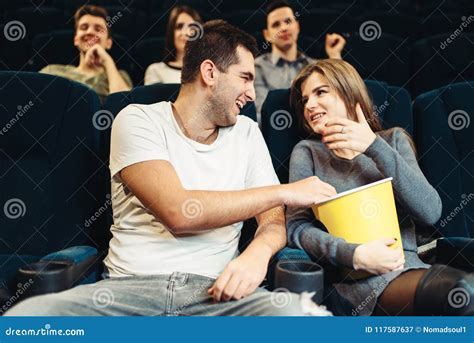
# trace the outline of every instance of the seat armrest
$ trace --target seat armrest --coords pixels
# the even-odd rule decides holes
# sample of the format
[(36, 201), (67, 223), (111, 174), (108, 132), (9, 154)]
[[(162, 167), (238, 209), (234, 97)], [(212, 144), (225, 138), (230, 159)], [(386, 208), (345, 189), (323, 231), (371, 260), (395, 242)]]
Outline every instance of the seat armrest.
[(82, 280), (90, 272), (100, 259), (101, 256), (95, 248), (87, 246), (79, 246), (69, 248), (49, 254), (37, 262), (26, 265), (18, 270), (17, 281), (24, 286), (29, 285), (25, 292), (25, 296), (30, 296), (62, 291), (71, 288)]
[(474, 272), (474, 239), (465, 237), (447, 237), (440, 239), (438, 239), (436, 249), (436, 263), (443, 264), (469, 272)]

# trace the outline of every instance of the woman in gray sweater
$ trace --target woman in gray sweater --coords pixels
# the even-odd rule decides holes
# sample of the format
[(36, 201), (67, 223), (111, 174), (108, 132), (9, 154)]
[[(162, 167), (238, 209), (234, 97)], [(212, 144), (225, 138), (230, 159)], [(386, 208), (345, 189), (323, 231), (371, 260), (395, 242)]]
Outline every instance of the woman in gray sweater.
[(339, 193), (389, 177), (393, 178), (393, 185), (404, 251), (389, 248), (396, 240), (391, 237), (362, 244), (351, 244), (328, 233), (320, 222), (316, 220), (311, 209), (287, 209), (288, 242), (290, 246), (305, 250), (312, 260), (325, 266), (326, 270), (346, 268), (370, 272), (373, 276), (356, 280), (341, 277), (333, 282), (329, 292), (334, 313), (345, 315), (409, 315), (416, 314), (414, 303), (418, 284), (430, 267), (418, 258), (414, 221), (427, 225), (433, 225), (440, 218), (442, 206), (438, 193), (428, 182), (419, 168), (411, 138), (402, 128), (395, 128), (383, 131), (376, 115), (363, 80), (351, 65), (341, 60), (320, 60), (303, 69), (293, 82), (291, 92), (291, 104), (310, 139), (299, 142), (294, 148), (290, 163), (290, 183), (314, 175), (335, 188)]

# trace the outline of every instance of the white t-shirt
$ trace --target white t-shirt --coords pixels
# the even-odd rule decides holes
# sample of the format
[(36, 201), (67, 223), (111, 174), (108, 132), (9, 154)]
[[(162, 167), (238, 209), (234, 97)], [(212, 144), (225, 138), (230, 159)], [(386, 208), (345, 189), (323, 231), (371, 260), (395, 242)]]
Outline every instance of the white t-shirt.
[(144, 84), (147, 85), (158, 83), (181, 83), (181, 68), (174, 67), (164, 62), (160, 62), (158, 63), (154, 63), (149, 66), (146, 70), (145, 75)]
[[(179, 128), (172, 113), (171, 102), (161, 102), (150, 105), (129, 105), (118, 114), (112, 128), (110, 161), (112, 200), (114, 223), (111, 228), (113, 236), (110, 242), (109, 252), (104, 262), (112, 277), (136, 275), (169, 274), (173, 272), (185, 272), (216, 278), (230, 261), (238, 255), (238, 245), (242, 222), (224, 227), (186, 235), (174, 235), (123, 185), (119, 172), (124, 168), (135, 163), (150, 160), (166, 160), (172, 164), (184, 188), (190, 190), (230, 191), (279, 184), (278, 179), (273, 168), (269, 153), (257, 123), (244, 116), (238, 116), (237, 122), (233, 127), (220, 128), (217, 139), (210, 145), (201, 144), (186, 137)], [(192, 216), (199, 212), (199, 204), (190, 200), (188, 214)]]

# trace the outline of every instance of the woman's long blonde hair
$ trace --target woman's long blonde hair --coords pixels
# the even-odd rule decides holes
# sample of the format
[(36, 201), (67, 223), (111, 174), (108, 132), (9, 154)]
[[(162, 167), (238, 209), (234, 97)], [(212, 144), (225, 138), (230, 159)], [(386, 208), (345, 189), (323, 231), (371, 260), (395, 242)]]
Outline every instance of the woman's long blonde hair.
[(329, 59), (324, 59), (315, 62), (306, 66), (292, 82), (290, 99), (290, 103), (298, 119), (300, 127), (308, 134), (315, 134), (304, 118), (304, 105), (302, 101), (302, 85), (313, 73), (317, 73), (325, 77), (331, 89), (337, 93), (344, 103), (348, 113), (349, 119), (357, 121), (356, 104), (359, 103), (369, 125), (374, 132), (383, 130), (378, 117), (374, 112), (373, 104), (364, 82), (353, 66), (343, 60)]

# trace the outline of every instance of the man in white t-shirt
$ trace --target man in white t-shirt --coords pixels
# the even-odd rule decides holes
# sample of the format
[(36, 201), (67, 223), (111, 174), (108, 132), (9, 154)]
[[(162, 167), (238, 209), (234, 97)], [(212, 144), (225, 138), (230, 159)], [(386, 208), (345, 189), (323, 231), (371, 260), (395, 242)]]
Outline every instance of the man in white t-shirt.
[[(147, 105), (130, 105), (120, 112), (114, 122), (112, 130), (110, 162), (114, 223), (111, 229), (113, 236), (105, 263), (108, 278), (95, 284), (80, 286), (64, 292), (29, 299), (10, 310), (9, 315), (304, 315), (298, 295), (287, 292), (285, 302), (274, 301), (272, 293), (258, 286), (264, 280), (271, 257), (286, 245), (284, 206), (309, 206), (336, 193), (333, 187), (313, 177), (289, 185), (279, 185), (270, 156), (256, 122), (238, 114), (246, 103), (255, 99), (254, 76), (255, 40), (244, 32), (222, 21), (211, 21), (204, 25), (202, 38), (187, 43), (182, 74), (182, 87), (175, 103), (163, 102)], [(238, 247), (242, 221), (252, 217), (257, 218), (258, 226), (254, 239), (239, 256)], [(104, 306), (100, 301), (101, 291), (114, 300)]]

